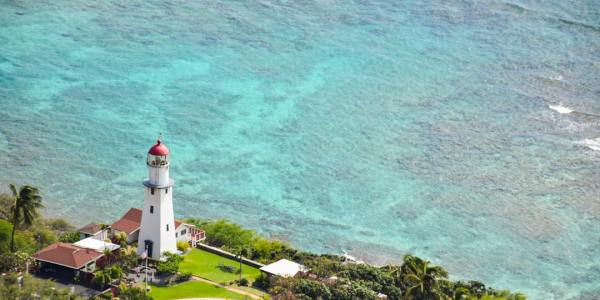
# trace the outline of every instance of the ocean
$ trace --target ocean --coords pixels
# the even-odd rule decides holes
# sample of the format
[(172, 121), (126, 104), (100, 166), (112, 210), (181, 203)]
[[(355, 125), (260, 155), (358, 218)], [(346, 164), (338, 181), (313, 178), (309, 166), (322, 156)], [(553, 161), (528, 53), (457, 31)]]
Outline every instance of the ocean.
[(600, 2), (596, 1), (221, 1), (37, 1), (1, 1), (0, 8), (0, 191), (8, 192), (7, 183), (32, 184), (41, 188), (47, 215), (66, 218), (79, 226), (91, 221), (112, 222), (129, 208), (142, 206), (146, 152), (161, 132), (170, 150), (177, 217), (226, 218), (309, 251), (350, 254), (377, 264), (399, 262), (407, 251), (443, 265), (455, 279), (475, 279), (495, 287), (525, 292), (533, 299), (600, 298)]

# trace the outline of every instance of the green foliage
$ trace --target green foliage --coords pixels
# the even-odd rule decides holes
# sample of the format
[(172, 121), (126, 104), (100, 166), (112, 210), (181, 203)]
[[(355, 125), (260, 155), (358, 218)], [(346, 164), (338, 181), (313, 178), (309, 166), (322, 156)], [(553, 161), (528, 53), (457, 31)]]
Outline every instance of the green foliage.
[(188, 242), (184, 241), (179, 241), (175, 244), (177, 245), (177, 249), (182, 252), (186, 252), (189, 247), (190, 246)]
[(29, 259), (29, 255), (24, 252), (17, 251), (15, 252), (7, 252), (0, 255), (0, 270), (4, 272), (5, 271), (19, 271), (24, 269), (27, 259)]
[(30, 226), (38, 216), (37, 209), (42, 208), (42, 199), (37, 188), (28, 185), (22, 186), (17, 192), (17, 188), (14, 184), (10, 184), (9, 187), (14, 198), (14, 203), (11, 207), (10, 212), (12, 213), (11, 218), (13, 226), (11, 237), (11, 242), (10, 247), (11, 251), (15, 251), (14, 238), (15, 232), (19, 225)]
[(224, 220), (210, 221), (206, 221), (195, 219), (187, 219), (186, 222), (193, 224), (202, 229), (206, 232), (206, 243), (212, 246), (221, 248), (225, 250), (236, 254), (240, 253), (245, 257), (265, 263), (270, 263), (283, 258), (291, 259), (298, 251), (294, 249), (286, 243), (279, 241), (266, 239), (256, 234), (254, 231), (242, 228), (241, 226)]
[(142, 288), (134, 287), (129, 287), (124, 284), (120, 284), (119, 287), (119, 299), (122, 300), (152, 300), (152, 297), (147, 296)]
[(121, 279), (123, 276), (123, 271), (119, 265), (114, 265), (109, 268), (103, 269), (104, 270), (99, 270), (94, 273), (94, 277), (92, 280), (93, 284), (98, 287), (103, 288), (107, 286), (115, 280)]
[(0, 220), (0, 254), (8, 252), (10, 250), (9, 245), (11, 237), (12, 228), (12, 224), (7, 221), (4, 220)]
[(72, 294), (66, 289), (58, 289), (54, 283), (50, 281), (37, 279), (28, 275), (22, 277), (21, 286), (19, 288), (19, 280), (16, 274), (7, 274), (9, 275), (0, 276), (0, 299), (32, 299), (32, 295), (37, 295), (37, 299), (73, 299), (77, 300), (82, 299), (80, 296)]
[(158, 262), (157, 267), (157, 272), (161, 274), (175, 274), (178, 272), (179, 268), (179, 264), (183, 261), (183, 257), (180, 256), (176, 254), (168, 252), (164, 252), (163, 255), (165, 257), (165, 261), (162, 261)]
[(80, 236), (79, 232), (75, 231), (69, 231), (71, 232), (66, 232), (62, 234), (59, 238), (60, 243), (61, 242), (68, 243), (74, 243), (80, 240)]
[(244, 278), (243, 278), (239, 280), (238, 284), (241, 286), (248, 286), (249, 284), (249, 283), (248, 279)]
[(178, 282), (182, 282), (190, 280), (192, 276), (192, 273), (190, 272), (183, 272), (179, 274), (178, 273), (176, 281)]
[(319, 299), (328, 300), (332, 298), (332, 295), (328, 287), (323, 283), (316, 281), (304, 279), (299, 279), (294, 286), (293, 291), (298, 295), (304, 295), (312, 299)]
[(45, 222), (49, 228), (60, 234), (67, 233), (65, 232), (75, 231), (75, 227), (63, 219), (46, 219)]

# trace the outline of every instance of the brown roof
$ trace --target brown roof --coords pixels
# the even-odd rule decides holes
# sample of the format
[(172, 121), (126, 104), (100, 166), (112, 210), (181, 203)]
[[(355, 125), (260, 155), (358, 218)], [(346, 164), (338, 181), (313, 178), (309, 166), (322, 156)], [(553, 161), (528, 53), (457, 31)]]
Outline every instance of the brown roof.
[[(111, 228), (116, 230), (123, 231), (129, 234), (139, 229), (141, 225), (142, 210), (135, 208), (130, 208), (128, 212), (120, 219), (115, 222), (111, 226)], [(187, 224), (175, 219), (174, 221), (175, 229), (177, 229), (181, 224), (185, 224), (189, 226), (193, 226), (188, 224)]]
[(136, 208), (130, 208), (127, 212), (123, 217), (112, 224), (110, 228), (125, 232), (128, 234), (130, 234), (138, 229), (139, 229), (141, 223), (142, 211)]
[(89, 249), (82, 248), (66, 243), (55, 243), (37, 252), (32, 255), (35, 259), (52, 263), (69, 267), (75, 269), (80, 269), (88, 263), (102, 256), (102, 253)]
[(89, 234), (95, 234), (101, 231), (101, 228), (99, 224), (94, 223), (90, 223), (78, 229), (78, 232)]

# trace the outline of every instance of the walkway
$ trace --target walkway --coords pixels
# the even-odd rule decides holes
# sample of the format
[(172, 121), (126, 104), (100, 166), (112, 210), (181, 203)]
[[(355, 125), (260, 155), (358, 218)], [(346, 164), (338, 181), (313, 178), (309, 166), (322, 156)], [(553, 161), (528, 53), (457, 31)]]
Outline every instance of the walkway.
[(193, 279), (199, 281), (206, 283), (226, 289), (232, 292), (247, 296), (253, 299), (262, 299), (260, 296), (249, 292), (245, 290), (230, 286), (223, 285), (219, 283), (195, 276), (192, 276)]

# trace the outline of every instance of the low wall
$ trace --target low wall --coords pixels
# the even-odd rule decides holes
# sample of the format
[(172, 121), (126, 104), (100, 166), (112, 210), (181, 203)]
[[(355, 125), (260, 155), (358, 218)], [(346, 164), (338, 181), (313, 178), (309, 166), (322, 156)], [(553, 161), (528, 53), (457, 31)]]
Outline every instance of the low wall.
[[(198, 243), (196, 247), (212, 253), (228, 258), (238, 261), (238, 257), (234, 254), (215, 247), (210, 246), (202, 243)], [(265, 265), (255, 261), (246, 258), (242, 258), (242, 262), (248, 265), (258, 268), (265, 266)]]

